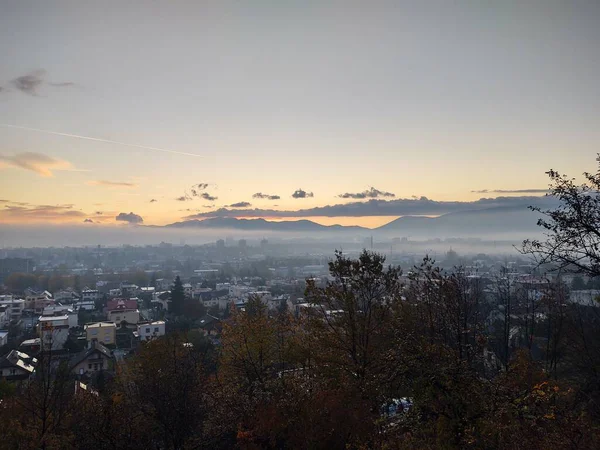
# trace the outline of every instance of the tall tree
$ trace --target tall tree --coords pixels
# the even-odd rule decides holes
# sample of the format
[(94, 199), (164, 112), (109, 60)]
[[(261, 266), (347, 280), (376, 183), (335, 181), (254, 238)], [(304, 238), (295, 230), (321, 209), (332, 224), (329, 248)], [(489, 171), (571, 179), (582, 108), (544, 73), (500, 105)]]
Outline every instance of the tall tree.
[(542, 210), (538, 207), (530, 207), (545, 216), (538, 220), (538, 225), (546, 231), (546, 240), (525, 240), (522, 245), (521, 252), (533, 256), (539, 264), (555, 264), (558, 268), (574, 271), (595, 277), (600, 275), (600, 154), (597, 158), (599, 168), (595, 174), (587, 172), (583, 174), (585, 180), (580, 186), (574, 180), (554, 170), (547, 171), (550, 181), (550, 189), (549, 196), (554, 196), (560, 202), (558, 208), (547, 210)]
[(181, 315), (184, 309), (185, 295), (183, 284), (179, 276), (177, 276), (174, 281), (171, 291), (170, 296), (170, 312), (175, 315)]

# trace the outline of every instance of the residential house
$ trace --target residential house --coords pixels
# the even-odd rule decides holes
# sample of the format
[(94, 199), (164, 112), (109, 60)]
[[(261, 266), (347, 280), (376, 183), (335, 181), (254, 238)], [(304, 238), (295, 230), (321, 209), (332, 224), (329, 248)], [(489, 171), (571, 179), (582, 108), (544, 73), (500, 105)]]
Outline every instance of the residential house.
[(106, 308), (107, 314), (107, 320), (118, 324), (124, 321), (130, 324), (138, 324), (140, 315), (137, 305), (137, 299), (132, 299), (128, 300), (124, 299), (115, 299), (109, 301)]
[(139, 323), (137, 327), (138, 334), (141, 341), (147, 341), (157, 337), (165, 335), (165, 321), (155, 321), (153, 322), (147, 322)]
[(68, 316), (68, 320), (69, 328), (74, 328), (78, 326), (78, 316), (77, 312), (73, 310), (70, 306), (66, 305), (53, 305), (45, 308), (42, 312), (42, 317), (60, 316), (64, 315)]
[(23, 312), (25, 304), (25, 300), (21, 299), (16, 299), (11, 295), (2, 295), (0, 298), (0, 306), (4, 305), (8, 306), (9, 310), (9, 319), (17, 321), (21, 319)]
[(71, 370), (72, 373), (78, 375), (87, 375), (102, 370), (112, 370), (114, 365), (114, 357), (111, 351), (105, 346), (96, 340), (91, 340), (89, 346), (89, 347), (73, 357), (70, 362)]
[(9, 380), (19, 380), (28, 379), (35, 371), (35, 367), (37, 363), (37, 359), (17, 350), (11, 350), (8, 354), (0, 358), (0, 377)]
[(39, 292), (32, 290), (26, 290), (25, 305), (25, 309), (31, 310), (36, 314), (41, 314), (44, 308), (51, 305), (55, 304), (55, 300), (52, 298), (52, 294), (47, 291)]
[(84, 301), (90, 301), (95, 302), (100, 299), (102, 295), (98, 290), (90, 289), (86, 289), (81, 292), (81, 300)]
[(37, 327), (38, 335), (40, 338), (44, 349), (54, 351), (63, 349), (64, 345), (68, 339), (69, 331), (69, 315), (64, 315), (60, 316), (40, 316)]
[(0, 330), (0, 348), (8, 343), (8, 331), (6, 331)]
[(78, 294), (71, 288), (66, 289), (57, 291), (53, 293), (53, 297), (55, 302), (59, 303), (64, 304), (64, 303), (69, 304), (76, 302), (80, 298)]
[(162, 292), (155, 292), (152, 297), (152, 301), (151, 303), (153, 307), (158, 307), (158, 308), (163, 310), (168, 311), (169, 307), (170, 292), (168, 291), (164, 291)]
[(10, 309), (8, 305), (0, 305), (0, 329), (4, 329), (7, 328), (10, 321)]
[(74, 308), (78, 310), (93, 311), (96, 309), (96, 304), (94, 301), (90, 300), (86, 301), (80, 300), (74, 304)]
[(104, 345), (115, 345), (116, 339), (116, 327), (115, 323), (109, 322), (98, 322), (85, 325), (84, 329), (86, 333), (86, 338), (89, 343), (93, 340), (96, 340)]

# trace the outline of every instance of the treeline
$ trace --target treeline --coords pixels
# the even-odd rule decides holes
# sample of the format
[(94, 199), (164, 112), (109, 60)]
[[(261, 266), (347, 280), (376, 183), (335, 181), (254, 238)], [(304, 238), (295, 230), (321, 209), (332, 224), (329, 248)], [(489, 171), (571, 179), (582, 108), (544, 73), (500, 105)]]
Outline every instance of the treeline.
[[(546, 357), (536, 361), (527, 346), (512, 352), (507, 366), (490, 364), (481, 289), (459, 271), (448, 275), (427, 260), (413, 272), (410, 286), (401, 286), (399, 269), (385, 266), (383, 257), (366, 251), (356, 261), (337, 254), (329, 269), (334, 280), (323, 287), (308, 282), (306, 297), (312, 304), (299, 312), (283, 310), (270, 314), (259, 299), (250, 299), (244, 311), (235, 311), (223, 325), (220, 345), (215, 348), (208, 341), (179, 334), (171, 334), (143, 345), (138, 355), (117, 365), (116, 377), (103, 374), (93, 383), (99, 395), (88, 392), (73, 393), (72, 382), (63, 366), (54, 367), (42, 357), (36, 379), (15, 389), (4, 388), (0, 405), (1, 448), (129, 449), (246, 448), (359, 448), (402, 449), (444, 448), (503, 449), (594, 448), (600, 447), (600, 386), (597, 373), (600, 362), (598, 343), (593, 342), (599, 328), (581, 326), (581, 321), (590, 322), (573, 310), (561, 311), (564, 333), (555, 335), (561, 370), (546, 371)], [(584, 340), (590, 347), (581, 349)]]

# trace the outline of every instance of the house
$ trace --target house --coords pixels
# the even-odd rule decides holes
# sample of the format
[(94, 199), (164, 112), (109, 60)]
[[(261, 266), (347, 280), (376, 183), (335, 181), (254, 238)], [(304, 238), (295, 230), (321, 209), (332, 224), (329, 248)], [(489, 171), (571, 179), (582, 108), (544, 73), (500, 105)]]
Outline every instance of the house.
[(69, 315), (63, 315), (61, 316), (50, 316), (46, 317), (42, 316), (39, 319), (37, 327), (38, 335), (40, 337), (44, 350), (61, 350), (68, 339), (69, 331)]
[(86, 289), (81, 292), (81, 300), (84, 301), (90, 301), (94, 302), (100, 299), (102, 295), (98, 290), (90, 289)]
[(55, 304), (55, 300), (52, 298), (52, 294), (47, 291), (39, 292), (32, 290), (26, 290), (27, 294), (25, 298), (25, 309), (32, 310), (36, 314), (41, 314), (41, 313), (45, 307)]
[(11, 350), (8, 354), (0, 358), (0, 378), (4, 378), (8, 380), (19, 380), (28, 379), (35, 371), (35, 367), (37, 363), (37, 359), (17, 350)]
[(56, 303), (65, 303), (69, 304), (76, 301), (80, 298), (78, 294), (71, 288), (66, 289), (57, 291), (53, 293), (53, 297)]
[(147, 341), (157, 337), (165, 335), (165, 321), (155, 321), (153, 322), (147, 322), (139, 323), (137, 327), (138, 334), (141, 341)]
[(68, 322), (69, 328), (73, 328), (78, 326), (78, 316), (77, 312), (73, 310), (70, 306), (62, 305), (54, 305), (48, 306), (42, 311), (42, 317), (60, 316), (64, 315), (68, 316)]
[(11, 295), (2, 295), (0, 298), (0, 306), (5, 305), (9, 308), (9, 316), (10, 320), (15, 320), (17, 321), (21, 319), (25, 305), (25, 300), (21, 299), (16, 299)]
[(90, 311), (94, 311), (96, 308), (96, 303), (90, 300), (86, 301), (80, 300), (74, 304), (75, 309), (79, 310)]
[(0, 330), (0, 347), (1, 347), (7, 344), (8, 340), (8, 331), (4, 331)]
[(137, 306), (137, 299), (114, 299), (107, 302), (107, 320), (118, 324), (124, 321), (130, 324), (138, 324), (140, 315)]
[(153, 307), (156, 307), (163, 310), (168, 311), (169, 302), (170, 296), (170, 292), (168, 291), (164, 291), (162, 292), (155, 292), (152, 297), (152, 301), (151, 303)]
[(7, 327), (10, 321), (10, 309), (8, 305), (0, 305), (0, 329), (3, 329)]
[(19, 346), (19, 350), (24, 353), (31, 355), (35, 355), (39, 353), (41, 349), (41, 338), (33, 338), (35, 339), (24, 340)]
[(112, 370), (114, 362), (114, 357), (111, 351), (105, 346), (100, 343), (96, 340), (91, 340), (89, 346), (89, 347), (73, 357), (70, 362), (71, 372), (76, 375), (88, 375), (101, 370)]
[(115, 323), (109, 322), (98, 322), (85, 325), (84, 329), (86, 333), (86, 338), (88, 342), (95, 340), (105, 345), (115, 345), (116, 339), (116, 327)]

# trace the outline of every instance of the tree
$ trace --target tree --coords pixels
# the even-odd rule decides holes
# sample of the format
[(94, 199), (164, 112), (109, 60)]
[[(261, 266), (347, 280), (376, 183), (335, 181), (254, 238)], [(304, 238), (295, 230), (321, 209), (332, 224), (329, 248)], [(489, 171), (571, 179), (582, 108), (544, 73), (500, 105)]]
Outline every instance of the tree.
[(175, 315), (179, 315), (183, 314), (184, 310), (185, 294), (182, 282), (179, 276), (177, 276), (174, 281), (171, 291), (170, 298), (170, 305), (169, 309), (171, 313)]
[(543, 210), (538, 207), (530, 207), (531, 210), (541, 213), (544, 217), (538, 219), (538, 225), (546, 231), (546, 240), (525, 240), (520, 250), (523, 254), (532, 255), (538, 264), (555, 264), (557, 268), (581, 273), (593, 277), (600, 276), (600, 155), (597, 156), (598, 170), (596, 174), (587, 172), (583, 174), (585, 181), (580, 185), (576, 184), (575, 180), (554, 170), (547, 171), (550, 181), (550, 191), (548, 195), (556, 198), (560, 203), (558, 207), (554, 209)]

